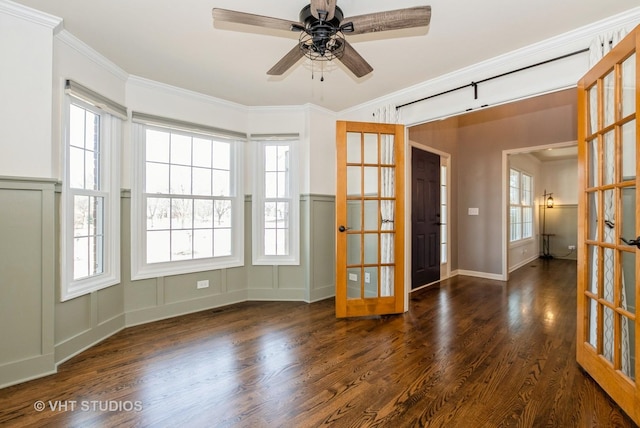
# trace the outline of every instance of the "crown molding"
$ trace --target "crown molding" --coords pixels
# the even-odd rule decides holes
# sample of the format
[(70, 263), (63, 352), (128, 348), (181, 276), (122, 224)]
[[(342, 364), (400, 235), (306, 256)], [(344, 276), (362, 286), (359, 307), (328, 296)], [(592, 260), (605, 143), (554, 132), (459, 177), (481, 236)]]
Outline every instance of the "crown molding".
[(17, 17), (51, 29), (55, 33), (61, 28), (63, 20), (59, 17), (36, 10), (8, 0), (0, 0), (0, 13), (3, 13)]
[(73, 49), (96, 64), (100, 67), (110, 72), (121, 81), (126, 82), (129, 76), (128, 73), (114, 63), (109, 60), (101, 54), (65, 29), (62, 29), (56, 36), (56, 38), (69, 47)]
[(190, 98), (205, 103), (215, 105), (221, 107), (234, 109), (246, 113), (247, 111), (247, 107), (243, 105), (190, 90), (174, 86), (135, 75), (129, 75), (128, 82), (133, 85), (144, 88), (163, 92), (172, 95)]
[(420, 94), (437, 92), (484, 78), (484, 77), (533, 62), (543, 61), (552, 57), (589, 47), (592, 39), (595, 35), (623, 28), (631, 29), (640, 22), (640, 6), (621, 13), (533, 44), (440, 76), (366, 102), (357, 106), (341, 111), (340, 115), (369, 110), (385, 104), (400, 104), (420, 97)]

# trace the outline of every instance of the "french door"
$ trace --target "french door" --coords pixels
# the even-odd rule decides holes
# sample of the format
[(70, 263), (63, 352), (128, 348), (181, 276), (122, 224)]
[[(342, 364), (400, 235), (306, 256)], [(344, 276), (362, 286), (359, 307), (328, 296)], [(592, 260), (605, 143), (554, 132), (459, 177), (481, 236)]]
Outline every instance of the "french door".
[(582, 78), (578, 85), (579, 196), (579, 228), (577, 350), (577, 361), (636, 423), (640, 424), (640, 389), (636, 378), (640, 367), (638, 360), (638, 326), (636, 304), (640, 283), (635, 275), (640, 269), (640, 210), (638, 206), (638, 137), (640, 129), (637, 118), (640, 99), (637, 83), (640, 75), (636, 52), (640, 43), (640, 30), (636, 29), (624, 39)]
[(400, 125), (338, 121), (336, 139), (337, 161), (336, 216), (336, 317), (351, 317), (399, 313), (404, 312), (404, 126)]

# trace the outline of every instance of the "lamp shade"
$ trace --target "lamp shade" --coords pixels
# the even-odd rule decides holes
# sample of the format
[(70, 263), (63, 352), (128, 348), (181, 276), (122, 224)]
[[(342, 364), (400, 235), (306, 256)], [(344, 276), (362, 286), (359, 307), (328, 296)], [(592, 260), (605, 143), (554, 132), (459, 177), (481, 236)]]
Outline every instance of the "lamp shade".
[(553, 196), (549, 196), (546, 201), (546, 204), (547, 208), (553, 208), (554, 204), (554, 201), (552, 197)]

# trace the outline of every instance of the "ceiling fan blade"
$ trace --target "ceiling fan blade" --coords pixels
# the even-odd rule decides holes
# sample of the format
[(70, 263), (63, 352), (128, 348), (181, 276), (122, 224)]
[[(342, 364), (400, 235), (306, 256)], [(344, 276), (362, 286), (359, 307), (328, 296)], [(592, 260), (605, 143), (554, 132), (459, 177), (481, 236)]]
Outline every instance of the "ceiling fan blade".
[(292, 25), (299, 25), (299, 23), (297, 22), (259, 15), (218, 8), (213, 8), (212, 13), (214, 24), (217, 22), (225, 22), (241, 24), (286, 31), (291, 31)]
[(304, 55), (302, 49), (300, 49), (299, 45), (296, 45), (279, 61), (266, 73), (269, 75), (273, 75), (275, 76), (284, 74), (287, 70), (297, 63)]
[(331, 21), (334, 17), (336, 5), (337, 0), (311, 0), (310, 2), (312, 15), (316, 18), (319, 18), (318, 10), (322, 10), (327, 11), (327, 16), (326, 21)]
[(431, 6), (420, 6), (408, 8), (361, 15), (343, 19), (342, 23), (353, 22), (354, 30), (351, 34), (361, 34), (410, 28), (428, 26), (431, 18)]
[(344, 41), (345, 45), (343, 55), (339, 59), (355, 76), (359, 78), (364, 76), (368, 74), (373, 71), (372, 66), (349, 44), (346, 40)]

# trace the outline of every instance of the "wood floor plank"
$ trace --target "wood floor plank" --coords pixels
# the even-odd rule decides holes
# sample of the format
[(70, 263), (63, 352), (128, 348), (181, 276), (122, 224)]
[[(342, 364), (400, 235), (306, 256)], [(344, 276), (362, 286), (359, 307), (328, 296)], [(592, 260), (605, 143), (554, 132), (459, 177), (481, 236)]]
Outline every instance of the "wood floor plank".
[[(0, 426), (129, 427), (183, 426), (196, 427), (503, 427), (634, 427), (633, 423), (575, 363), (576, 296), (576, 262), (559, 260), (533, 262), (513, 273), (507, 282), (459, 276), (411, 294), (410, 311), (402, 315), (357, 319), (335, 319), (333, 299), (309, 304), (297, 302), (248, 302), (128, 328), (62, 364), (54, 375), (0, 390)], [(136, 409), (103, 409), (99, 406), (138, 405)], [(46, 403), (43, 412), (33, 408), (38, 399)], [(50, 408), (57, 403), (67, 403), (66, 409)], [(67, 406), (73, 401), (77, 407), (72, 410)]]

